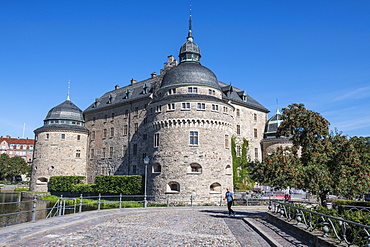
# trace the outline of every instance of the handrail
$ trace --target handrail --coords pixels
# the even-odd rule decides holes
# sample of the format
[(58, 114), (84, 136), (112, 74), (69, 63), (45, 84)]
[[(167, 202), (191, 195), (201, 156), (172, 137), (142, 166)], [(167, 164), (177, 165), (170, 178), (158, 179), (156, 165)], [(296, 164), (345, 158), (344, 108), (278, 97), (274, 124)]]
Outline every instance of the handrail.
[[(360, 240), (360, 235), (361, 233), (365, 234), (364, 239), (368, 242), (366, 247), (370, 247), (370, 226), (362, 224), (341, 218), (323, 214), (318, 212), (312, 211), (304, 208), (298, 207), (290, 203), (287, 203), (275, 201), (271, 201), (269, 206), (269, 210), (276, 214), (280, 214), (280, 218), (286, 218), (289, 222), (294, 221), (296, 222), (296, 225), (304, 224), (307, 230), (311, 231), (318, 230), (323, 232), (323, 237), (328, 237), (330, 232), (332, 237), (334, 237), (341, 242), (345, 242), (349, 246), (354, 244)], [(348, 240), (348, 234), (347, 234), (349, 230), (356, 231), (352, 241)]]
[[(56, 216), (61, 216), (65, 215), (67, 209), (70, 214), (72, 209), (74, 213), (81, 213), (86, 206), (92, 206), (97, 205), (97, 209), (93, 209), (89, 208), (88, 210), (101, 210), (103, 204), (119, 203), (117, 208), (122, 208), (123, 202), (134, 202), (142, 204), (145, 208), (144, 195), (101, 195), (101, 194), (94, 196), (84, 196), (80, 193), (80, 197), (74, 197), (66, 198), (61, 195), (61, 197), (57, 199), (37, 200), (36, 195), (32, 201), (10, 202), (4, 203), (0, 203), (0, 205), (11, 204), (32, 203), (31, 208), (33, 209), (25, 211), (8, 213), (4, 214), (0, 214), (0, 217), (4, 217), (12, 215), (23, 214), (30, 214), (31, 218), (30, 222), (36, 222), (36, 213), (42, 211), (48, 211), (45, 218), (48, 218)], [(199, 199), (194, 196), (182, 196), (170, 194), (160, 198), (154, 198), (154, 196), (147, 196), (148, 205), (153, 206), (157, 205), (175, 206), (187, 205), (191, 206), (198, 205), (207, 204), (207, 200), (203, 200)], [(49, 201), (56, 201), (52, 207), (38, 208), (36, 207), (42, 202), (46, 202)], [(83, 199), (93, 199), (98, 201), (96, 202), (83, 202)], [(219, 204), (220, 207), (223, 203), (223, 195), (220, 195)], [(9, 223), (8, 222), (4, 225), (0, 225), (0, 227), (12, 224), (24, 223), (23, 222)], [(117, 198), (117, 200), (111, 201), (101, 201), (105, 198), (112, 199)], [(68, 205), (66, 200), (73, 200), (73, 205)], [(149, 199), (153, 198), (153, 200)]]

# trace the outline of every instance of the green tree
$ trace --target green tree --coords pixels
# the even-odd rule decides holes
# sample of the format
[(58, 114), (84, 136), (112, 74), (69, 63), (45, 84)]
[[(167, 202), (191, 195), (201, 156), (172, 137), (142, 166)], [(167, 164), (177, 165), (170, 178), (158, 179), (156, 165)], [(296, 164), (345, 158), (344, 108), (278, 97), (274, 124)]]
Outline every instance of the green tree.
[(1, 154), (0, 157), (0, 180), (4, 180), (6, 175), (6, 169), (9, 157), (7, 154)]
[(326, 198), (328, 193), (331, 192), (341, 195), (352, 196), (365, 192), (370, 185), (370, 171), (369, 167), (361, 163), (360, 158), (351, 142), (345, 137), (337, 133), (329, 135), (329, 122), (318, 113), (306, 109), (303, 104), (293, 104), (284, 109), (282, 114), (283, 122), (279, 128), (278, 135), (289, 137), (293, 143), (293, 147), (283, 148), (279, 148), (271, 155), (265, 158), (263, 162), (257, 164), (252, 171), (252, 177), (255, 181), (273, 186), (279, 188), (285, 188), (289, 186), (310, 191), (319, 197), (322, 206), (326, 206)]
[(14, 157), (10, 158), (7, 154), (2, 154), (0, 157), (0, 167), (1, 171), (0, 174), (2, 178), (9, 180), (12, 182), (16, 182), (16, 177), (22, 175), (29, 175), (31, 167), (25, 162), (23, 158), (19, 157)]
[(362, 163), (368, 165), (366, 166), (370, 166), (370, 137), (359, 137), (355, 136), (351, 138), (350, 141), (355, 148), (359, 155), (360, 155), (360, 159)]

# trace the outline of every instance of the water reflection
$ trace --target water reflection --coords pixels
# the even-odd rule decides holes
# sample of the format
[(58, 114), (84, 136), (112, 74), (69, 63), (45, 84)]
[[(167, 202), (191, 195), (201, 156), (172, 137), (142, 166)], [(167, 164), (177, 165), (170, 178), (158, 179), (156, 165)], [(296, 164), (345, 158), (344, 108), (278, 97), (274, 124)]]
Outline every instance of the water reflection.
[[(10, 192), (5, 191), (0, 193), (0, 214), (7, 214), (19, 212), (23, 212), (25, 213), (12, 214), (10, 215), (0, 216), (0, 227), (21, 223), (28, 222), (32, 220), (33, 201), (29, 199), (26, 199), (22, 201), (20, 193)], [(36, 211), (36, 220), (41, 219), (45, 219), (47, 212), (46, 210)], [(43, 209), (47, 208), (47, 202), (43, 201), (37, 201), (36, 209)]]

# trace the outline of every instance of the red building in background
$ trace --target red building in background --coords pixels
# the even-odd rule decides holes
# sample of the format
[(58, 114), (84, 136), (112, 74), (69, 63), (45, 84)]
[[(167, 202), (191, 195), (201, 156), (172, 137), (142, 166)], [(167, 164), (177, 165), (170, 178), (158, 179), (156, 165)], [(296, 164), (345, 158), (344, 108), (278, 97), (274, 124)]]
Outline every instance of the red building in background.
[(21, 157), (29, 164), (33, 163), (32, 162), (34, 149), (34, 139), (14, 138), (9, 137), (11, 136), (7, 136), (4, 138), (0, 137), (0, 154), (6, 154), (10, 157)]

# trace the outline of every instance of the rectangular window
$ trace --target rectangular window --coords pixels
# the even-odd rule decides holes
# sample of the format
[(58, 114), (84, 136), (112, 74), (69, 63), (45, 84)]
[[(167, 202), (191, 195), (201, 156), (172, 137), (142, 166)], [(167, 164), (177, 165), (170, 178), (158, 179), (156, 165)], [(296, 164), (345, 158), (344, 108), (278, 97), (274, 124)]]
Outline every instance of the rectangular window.
[(254, 113), (254, 121), (257, 121), (257, 115), (258, 114)]
[(127, 118), (128, 116), (128, 112), (129, 112), (127, 108), (124, 113), (124, 117)]
[(49, 134), (46, 134), (46, 139), (49, 139)]
[(239, 136), (241, 132), (240, 129), (240, 125), (237, 125), (237, 133)]
[(198, 145), (198, 132), (196, 131), (190, 131), (190, 145)]
[(133, 164), (132, 169), (133, 174), (136, 174), (137, 172), (137, 167), (138, 166), (134, 165)]
[(135, 111), (134, 114), (137, 115), (138, 115), (138, 107), (135, 107)]
[(175, 94), (176, 92), (176, 88), (172, 88), (174, 89), (169, 89), (168, 95), (169, 94)]
[(188, 93), (197, 93), (198, 91), (197, 92), (197, 87), (188, 87)]
[(115, 114), (113, 113), (111, 114), (112, 122), (114, 119)]
[(205, 103), (198, 103), (197, 105), (197, 109), (204, 110), (205, 108)]
[(94, 155), (94, 149), (91, 149), (90, 152), (90, 157), (91, 159), (94, 158), (95, 153)]
[(114, 130), (113, 126), (110, 130), (110, 136), (113, 137), (114, 135)]
[(189, 110), (190, 108), (190, 103), (182, 103), (182, 109), (186, 109)]
[(254, 129), (254, 138), (257, 138), (258, 136), (257, 129)]
[(65, 134), (61, 134), (61, 139), (65, 139)]
[(143, 121), (144, 124), (147, 124), (148, 122), (148, 118), (146, 116)]
[(81, 150), (76, 150), (76, 158), (80, 158), (81, 154)]
[(225, 135), (225, 148), (229, 148), (229, 136), (227, 135)]
[(79, 135), (77, 135), (77, 140), (81, 140), (81, 136)]
[(106, 138), (107, 136), (107, 129), (104, 129), (103, 132), (103, 138)]
[(159, 135), (157, 132), (154, 136), (154, 147), (159, 147)]
[(161, 105), (158, 105), (156, 108), (156, 112), (161, 112)]
[(104, 117), (106, 123), (106, 120), (107, 122), (108, 116), (106, 113)]
[(128, 125), (124, 125), (123, 135), (127, 135), (128, 133)]
[(133, 155), (136, 156), (137, 154), (137, 144), (133, 144)]
[(135, 133), (136, 132), (138, 131), (138, 123), (135, 123), (134, 126)]
[(258, 148), (255, 148), (255, 159), (258, 159), (259, 157), (259, 155)]
[(102, 158), (105, 158), (106, 156), (106, 148), (103, 148), (102, 151)]
[(175, 110), (175, 104), (173, 103), (169, 104), (168, 105), (168, 110)]
[(110, 147), (109, 154), (109, 158), (112, 158), (113, 156), (113, 147)]
[(214, 111), (218, 111), (218, 105), (216, 105), (212, 104), (212, 110)]
[(92, 131), (91, 134), (91, 140), (95, 140), (95, 131)]
[(239, 117), (240, 115), (240, 109), (236, 109), (236, 116)]

